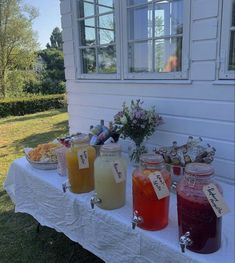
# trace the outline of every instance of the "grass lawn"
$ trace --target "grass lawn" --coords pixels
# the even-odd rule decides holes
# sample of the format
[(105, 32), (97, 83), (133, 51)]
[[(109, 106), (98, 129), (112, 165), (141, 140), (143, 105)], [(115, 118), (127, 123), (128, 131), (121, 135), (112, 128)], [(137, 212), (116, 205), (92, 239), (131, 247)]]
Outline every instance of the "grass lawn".
[(67, 262), (73, 252), (75, 253), (70, 262), (91, 263), (101, 263), (102, 261), (87, 251), (83, 249), (77, 244), (71, 241), (64, 235), (46, 227), (42, 227), (39, 233), (36, 233), (37, 222), (30, 216), (26, 214), (14, 213), (14, 206), (7, 194), (3, 188), (3, 183), (9, 166), (12, 161), (17, 158), (23, 156), (23, 148), (28, 147), (34, 147), (39, 143), (43, 143), (52, 140), (58, 136), (68, 132), (68, 123), (67, 125), (68, 116), (65, 110), (53, 110), (44, 112), (17, 117), (0, 118), (0, 263), (13, 263), (17, 262), (22, 263), (27, 262), (32, 263), (43, 262), (50, 263), (54, 262), (59, 263)]

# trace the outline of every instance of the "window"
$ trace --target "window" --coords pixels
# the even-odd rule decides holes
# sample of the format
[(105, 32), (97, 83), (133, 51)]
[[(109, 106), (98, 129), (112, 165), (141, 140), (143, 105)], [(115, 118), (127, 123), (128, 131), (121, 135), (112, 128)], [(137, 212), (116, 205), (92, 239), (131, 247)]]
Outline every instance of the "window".
[(117, 52), (116, 37), (114, 7), (114, 1), (110, 0), (86, 0), (88, 1), (77, 0), (76, 3), (77, 32), (79, 32), (78, 39), (79, 40), (78, 44), (79, 70), (80, 77), (102, 78), (106, 77), (110, 78), (110, 74), (114, 79), (117, 75)]
[(234, 79), (235, 77), (235, 0), (227, 0), (223, 2), (222, 27), (221, 30), (221, 49), (220, 59), (219, 78), (222, 79)]
[(189, 9), (189, 0), (84, 0), (76, 0), (76, 18), (78, 37), (78, 78), (105, 78), (140, 79), (186, 79), (188, 75), (189, 55), (188, 49), (189, 31)]

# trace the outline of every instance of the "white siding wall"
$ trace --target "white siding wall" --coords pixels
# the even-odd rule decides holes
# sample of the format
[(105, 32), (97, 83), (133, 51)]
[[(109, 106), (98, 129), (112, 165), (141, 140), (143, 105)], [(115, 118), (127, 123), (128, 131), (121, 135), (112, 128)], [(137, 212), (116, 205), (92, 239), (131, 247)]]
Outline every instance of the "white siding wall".
[(98, 123), (101, 118), (107, 122), (113, 119), (113, 115), (120, 109), (123, 101), (130, 102), (131, 99), (141, 98), (144, 102), (145, 106), (155, 105), (159, 113), (163, 116), (165, 123), (156, 132), (151, 138), (149, 142), (150, 146), (159, 145), (170, 145), (174, 139), (183, 144), (189, 135), (192, 135), (196, 137), (200, 136), (217, 149), (214, 165), (217, 174), (220, 179), (226, 182), (234, 184), (234, 96), (234, 88), (233, 84), (227, 85), (225, 81), (216, 81), (217, 77), (217, 65), (219, 45), (220, 30), (221, 0), (193, 0), (191, 7), (190, 53), (191, 55), (189, 81), (158, 81), (160, 82), (143, 81), (75, 81), (75, 60), (72, 24), (71, 5), (70, 0), (61, 0), (61, 7), (64, 47), (66, 73), (70, 120), (69, 123), (71, 132), (81, 131), (88, 132), (90, 125)]

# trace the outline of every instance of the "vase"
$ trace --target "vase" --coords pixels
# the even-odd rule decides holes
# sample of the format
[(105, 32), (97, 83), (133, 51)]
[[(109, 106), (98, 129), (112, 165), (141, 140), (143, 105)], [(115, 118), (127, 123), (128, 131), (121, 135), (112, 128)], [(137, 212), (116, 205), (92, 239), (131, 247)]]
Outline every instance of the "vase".
[(136, 141), (131, 141), (128, 147), (128, 153), (130, 161), (130, 164), (131, 162), (132, 166), (137, 167), (139, 165), (140, 157), (143, 153), (147, 153), (147, 149), (144, 142), (138, 143), (134, 142)]

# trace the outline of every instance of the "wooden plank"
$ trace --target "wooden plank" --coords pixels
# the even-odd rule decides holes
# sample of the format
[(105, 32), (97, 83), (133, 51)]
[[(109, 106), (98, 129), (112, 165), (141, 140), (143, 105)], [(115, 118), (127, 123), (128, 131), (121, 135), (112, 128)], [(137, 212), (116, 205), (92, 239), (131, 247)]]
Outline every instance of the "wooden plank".
[[(216, 60), (217, 53), (216, 52), (217, 41), (215, 40), (208, 40), (206, 41), (193, 41), (192, 44), (192, 50), (191, 52), (193, 61), (198, 60), (202, 60), (200, 61), (206, 60), (204, 61), (211, 60)], [(213, 69), (214, 71), (214, 68)]]
[(217, 37), (217, 22), (218, 24), (217, 18), (212, 18), (210, 19), (200, 20), (196, 20), (192, 22), (192, 27), (191, 32), (192, 40), (198, 40), (213, 39)]
[(210, 81), (193, 81), (192, 84), (183, 85), (181, 84), (171, 84), (167, 83), (163, 84), (148, 83), (148, 84), (144, 83), (120, 82), (113, 81), (110, 83), (100, 82), (97, 80), (94, 82), (89, 82), (67, 81), (67, 89), (68, 93), (77, 94), (85, 93), (91, 96), (95, 96), (99, 94), (103, 94), (112, 95), (114, 99), (118, 95), (125, 97), (129, 97), (129, 99), (138, 97), (139, 98), (144, 98), (148, 97), (153, 98), (159, 98), (192, 99), (210, 100), (227, 101), (234, 102), (235, 90), (232, 82), (230, 86), (226, 85), (215, 85)]
[(206, 18), (215, 17), (218, 15), (218, 0), (193, 0), (192, 3), (192, 18), (193, 20)]
[[(230, 102), (213, 101), (203, 100), (193, 100), (166, 98), (144, 98), (144, 107), (149, 108), (152, 106), (156, 106), (157, 111), (162, 114), (168, 115), (188, 117), (216, 120), (227, 121), (234, 121), (235, 116), (234, 107), (234, 103)], [(78, 94), (69, 94), (69, 103), (78, 105), (83, 106), (100, 107), (105, 109), (116, 109), (116, 112), (120, 110), (124, 101), (129, 104), (132, 99), (138, 99), (138, 97), (121, 96), (119, 95), (115, 96), (115, 100), (114, 101), (113, 96), (109, 95), (97, 94), (93, 96), (89, 94), (82, 93), (77, 95)]]
[[(182, 134), (200, 136), (209, 138), (214, 139), (225, 140), (229, 142), (234, 142), (234, 123), (230, 122), (215, 121), (192, 118), (178, 117), (179, 116), (162, 115), (164, 119), (165, 123), (159, 127), (159, 130), (169, 132), (173, 132)], [(84, 118), (100, 120), (98, 119), (102, 118), (108, 122), (113, 120), (113, 117), (117, 111), (113, 109), (105, 110), (101, 108), (91, 107), (86, 107), (77, 105), (69, 104), (69, 112), (80, 116)]]
[(196, 62), (192, 61), (192, 63), (191, 68), (192, 66), (191, 79), (194, 80), (211, 80), (211, 81), (215, 80), (215, 62), (213, 61), (208, 61)]

